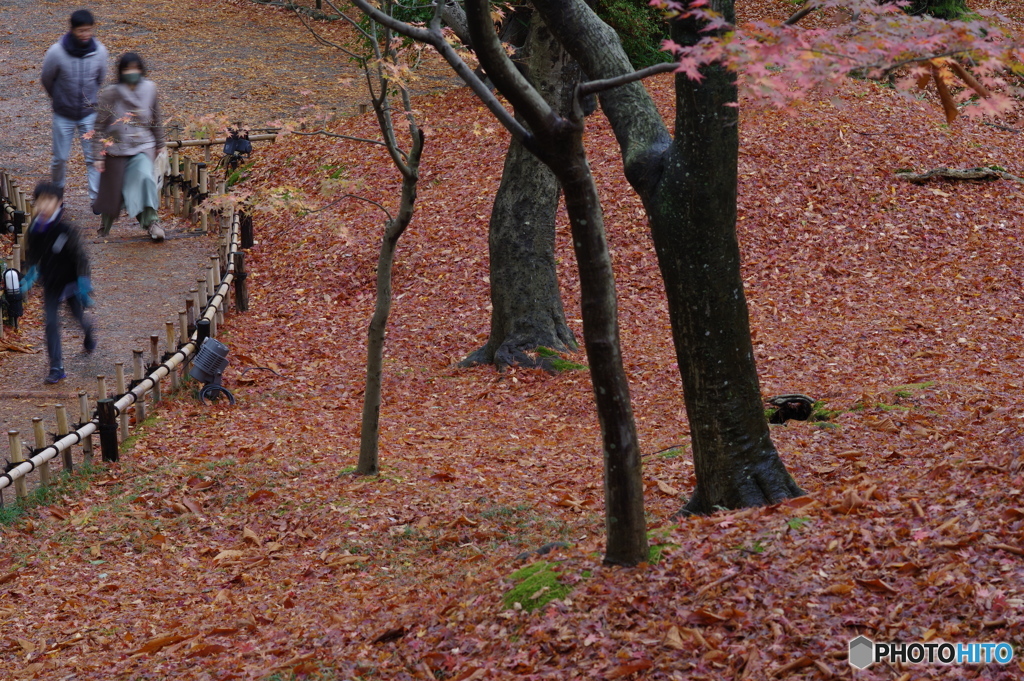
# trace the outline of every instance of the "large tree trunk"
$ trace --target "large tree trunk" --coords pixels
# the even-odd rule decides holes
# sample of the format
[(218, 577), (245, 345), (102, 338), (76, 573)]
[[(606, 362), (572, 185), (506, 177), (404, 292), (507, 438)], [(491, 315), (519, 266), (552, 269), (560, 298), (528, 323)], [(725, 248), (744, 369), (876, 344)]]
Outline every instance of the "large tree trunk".
[(603, 440), (605, 513), (607, 545), (604, 561), (611, 564), (635, 565), (648, 559), (649, 551), (644, 506), (641, 456), (621, 354), (614, 277), (597, 189), (588, 165), (582, 137), (582, 120), (579, 120), (580, 132), (572, 138), (570, 153), (558, 155), (561, 167), (556, 167), (565, 195), (581, 286), (581, 306), (584, 329), (584, 340)]
[[(713, 66), (699, 84), (677, 76), (676, 140), (671, 139), (652, 100), (639, 82), (602, 92), (600, 100), (622, 150), (627, 178), (640, 195), (647, 210), (663, 276), (694, 449), (697, 488), (683, 512), (708, 513), (718, 507), (733, 508), (777, 502), (802, 493), (787, 472), (769, 437), (752, 350), (735, 227), (738, 138), (735, 83), (726, 71)], [(613, 32), (580, 0), (534, 0), (535, 7), (591, 79), (607, 79), (629, 73), (632, 69)], [(692, 43), (701, 35), (692, 21), (672, 28), (675, 42)], [(712, 8), (731, 18), (733, 14), (732, 0), (714, 0)]]
[(555, 218), (560, 192), (556, 177), (538, 158), (513, 139), (506, 155), (502, 178), (491, 213), (489, 232), (491, 303), (491, 330), (487, 344), (467, 357), (463, 365), (493, 364), (502, 369), (511, 365), (533, 366), (537, 361), (527, 353), (541, 346), (563, 352), (576, 346), (572, 332), (567, 327), (557, 279), (555, 256)]
[(605, 561), (612, 564), (635, 565), (649, 558), (644, 510), (640, 452), (631, 406), (628, 385), (621, 357), (614, 279), (597, 188), (589, 168), (583, 143), (583, 111), (574, 105), (570, 117), (560, 116), (550, 102), (515, 69), (494, 33), (487, 0), (474, 0), (466, 4), (468, 27), (480, 61), (498, 88), (530, 124), (532, 134), (520, 129), (524, 145), (551, 168), (563, 188), (580, 279), (584, 339), (602, 435), (605, 481), (607, 543)]
[[(717, 507), (734, 508), (774, 503), (802, 493), (785, 469), (770, 439), (751, 341), (736, 230), (737, 166), (739, 145), (737, 95), (734, 75), (718, 65), (703, 69), (704, 79), (698, 83), (679, 73), (676, 77), (676, 108), (675, 139), (664, 158), (662, 178), (646, 202), (652, 234), (665, 287), (693, 445), (697, 488), (683, 511), (690, 513), (710, 513)], [(675, 22), (674, 40), (691, 44), (700, 34), (694, 22)], [(732, 22), (732, 2), (728, 0), (714, 4)]]
[[(531, 366), (544, 361), (527, 353), (540, 346), (562, 352), (576, 348), (575, 338), (566, 323), (558, 284), (555, 256), (556, 214), (560, 192), (558, 182), (551, 170), (513, 138), (506, 155), (502, 178), (492, 209), (489, 226), (490, 277), (492, 310), (490, 335), (486, 345), (469, 355), (462, 365), (494, 364), (500, 369), (513, 365)], [(573, 89), (579, 80), (579, 69), (536, 15), (531, 21), (525, 52), (525, 70), (533, 85), (547, 101), (564, 115), (570, 110)]]

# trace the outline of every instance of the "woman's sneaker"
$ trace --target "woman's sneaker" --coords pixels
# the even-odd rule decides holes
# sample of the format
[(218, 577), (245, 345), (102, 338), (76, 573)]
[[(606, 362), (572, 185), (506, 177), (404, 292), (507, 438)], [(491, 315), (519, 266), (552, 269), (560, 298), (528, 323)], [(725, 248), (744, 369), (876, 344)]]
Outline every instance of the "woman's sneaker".
[(61, 368), (52, 368), (47, 377), (43, 380), (47, 384), (57, 384), (66, 377), (65, 371)]
[(158, 242), (162, 242), (165, 238), (165, 234), (164, 230), (160, 227), (158, 223), (154, 223), (149, 226), (148, 231), (150, 236), (153, 241)]

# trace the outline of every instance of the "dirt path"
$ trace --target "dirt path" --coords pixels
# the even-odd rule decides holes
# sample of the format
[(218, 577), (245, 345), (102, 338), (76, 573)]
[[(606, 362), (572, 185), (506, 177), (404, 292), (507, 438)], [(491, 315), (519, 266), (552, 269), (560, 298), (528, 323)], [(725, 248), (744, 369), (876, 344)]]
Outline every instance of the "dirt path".
[[(165, 114), (171, 121), (204, 117), (243, 121), (255, 128), (275, 119), (298, 116), (300, 108), (311, 103), (310, 89), (316, 87), (316, 101), (340, 114), (352, 113), (364, 99), (358, 80), (350, 86), (351, 68), (330, 49), (318, 46), (290, 15), (243, 2), (193, 0), (126, 3), (98, 0), (89, 4), (97, 19), (97, 37), (106, 44), (113, 60), (128, 49), (142, 54), (160, 91)], [(78, 419), (77, 392), (85, 389), (94, 397), (98, 373), (113, 377), (115, 361), (130, 368), (133, 348), (148, 348), (150, 333), (163, 335), (164, 321), (174, 319), (188, 290), (207, 266), (213, 243), (192, 231), (188, 223), (164, 216), (169, 239), (163, 244), (151, 243), (133, 221), (123, 216), (106, 240), (95, 237), (98, 220), (87, 208), (84, 165), (78, 150), (69, 166), (67, 213), (82, 229), (92, 258), (99, 346), (91, 356), (83, 353), (81, 333), (68, 316), (63, 335), (67, 379), (56, 387), (42, 384), (48, 368), (42, 326), (41, 297), (34, 291), (27, 305), (19, 341), (40, 350), (34, 355), (0, 353), (0, 431), (18, 429), (30, 441), (32, 416), (43, 416), (52, 432), (55, 403), (68, 403), (72, 420)], [(0, 165), (29, 186), (48, 175), (50, 145), (49, 104), (37, 80), (44, 51), (64, 32), (70, 9), (66, 3), (32, 0), (0, 0)], [(9, 240), (4, 239), (3, 253), (9, 253)]]

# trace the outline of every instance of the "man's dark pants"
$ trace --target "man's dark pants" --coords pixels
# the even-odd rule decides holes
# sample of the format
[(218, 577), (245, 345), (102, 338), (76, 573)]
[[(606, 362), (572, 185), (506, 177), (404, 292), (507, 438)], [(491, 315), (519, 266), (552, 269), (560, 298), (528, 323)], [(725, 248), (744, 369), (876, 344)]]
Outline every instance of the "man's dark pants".
[[(63, 369), (62, 345), (61, 340), (59, 312), (62, 291), (52, 291), (47, 288), (44, 292), (45, 324), (45, 334), (50, 365), (50, 369)], [(73, 295), (66, 299), (69, 309), (84, 331), (88, 333), (91, 328), (91, 323), (86, 320), (83, 306), (80, 299), (77, 295)]]

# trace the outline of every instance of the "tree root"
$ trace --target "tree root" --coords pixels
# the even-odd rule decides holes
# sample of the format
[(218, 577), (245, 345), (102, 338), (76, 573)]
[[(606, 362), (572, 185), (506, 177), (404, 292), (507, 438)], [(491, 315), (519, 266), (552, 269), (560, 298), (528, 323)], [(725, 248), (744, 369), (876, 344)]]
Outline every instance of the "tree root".
[(511, 367), (534, 368), (540, 368), (551, 373), (557, 373), (558, 369), (556, 361), (559, 357), (538, 352), (537, 348), (548, 348), (557, 352), (568, 352), (577, 348), (563, 343), (553, 343), (550, 339), (547, 343), (527, 342), (522, 339), (507, 339), (492, 353), (487, 345), (475, 351), (458, 363), (458, 367), (472, 367), (484, 365), (494, 365), (499, 372)]
[(696, 515), (707, 515), (721, 510), (773, 505), (788, 499), (802, 496), (806, 494), (795, 482), (788, 473), (780, 460), (776, 457), (761, 464), (756, 471), (745, 474), (739, 473), (739, 479), (733, 479), (729, 485), (713, 493), (717, 498), (713, 501), (708, 499), (700, 484), (686, 505), (672, 516), (675, 520)]
[(908, 171), (901, 171), (896, 173), (896, 177), (914, 183), (923, 183), (933, 178), (942, 178), (954, 180), (991, 180), (1004, 179), (1024, 184), (1024, 179), (994, 167), (980, 167), (964, 169), (953, 169), (941, 167), (922, 173), (915, 173)]

